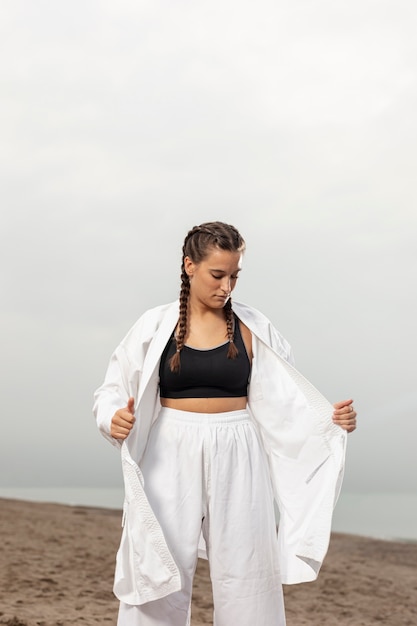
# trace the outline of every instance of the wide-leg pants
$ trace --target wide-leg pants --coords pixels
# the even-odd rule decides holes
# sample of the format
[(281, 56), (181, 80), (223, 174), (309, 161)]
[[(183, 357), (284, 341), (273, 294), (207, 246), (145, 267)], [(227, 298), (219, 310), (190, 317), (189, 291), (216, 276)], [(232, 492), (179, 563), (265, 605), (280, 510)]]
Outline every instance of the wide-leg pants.
[(190, 610), (193, 578), (196, 566), (199, 538), (202, 530), (209, 559), (214, 604), (214, 625), (219, 626), (285, 626), (285, 619), (282, 588), (278, 563), (276, 533), (272, 489), (266, 456), (255, 427), (246, 410), (215, 414), (202, 414), (163, 408), (151, 429), (148, 443), (141, 464), (147, 498), (161, 526), (168, 546), (180, 570), (182, 581), (182, 589), (161, 599), (138, 606), (120, 604), (118, 626), (187, 626), (190, 622)]

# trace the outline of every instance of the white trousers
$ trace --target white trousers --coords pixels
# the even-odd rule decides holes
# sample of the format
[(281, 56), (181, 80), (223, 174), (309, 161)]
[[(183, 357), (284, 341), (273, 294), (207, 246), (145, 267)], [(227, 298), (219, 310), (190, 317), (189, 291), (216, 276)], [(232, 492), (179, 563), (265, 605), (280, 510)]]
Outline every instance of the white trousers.
[(199, 537), (202, 530), (208, 553), (213, 594), (215, 626), (285, 626), (285, 618), (282, 589), (278, 563), (276, 533), (272, 491), (267, 461), (255, 427), (247, 411), (235, 411), (217, 414), (202, 414), (163, 408), (152, 428), (141, 466), (144, 478), (146, 495), (163, 531), (168, 546), (181, 572), (182, 589), (161, 599), (138, 606), (120, 604), (118, 626), (187, 626), (190, 622), (190, 612), (193, 578), (196, 566)]

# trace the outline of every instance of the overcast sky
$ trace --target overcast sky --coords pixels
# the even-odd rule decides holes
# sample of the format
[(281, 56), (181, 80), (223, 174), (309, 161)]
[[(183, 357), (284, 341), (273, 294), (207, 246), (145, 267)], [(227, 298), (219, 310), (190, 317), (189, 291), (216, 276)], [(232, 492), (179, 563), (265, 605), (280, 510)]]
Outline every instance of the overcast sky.
[(111, 352), (140, 314), (149, 307), (175, 299), (178, 295), (180, 254), (184, 234), (195, 224), (217, 219), (235, 224), (247, 240), (244, 268), (234, 296), (264, 311), (293, 346), (298, 367), (332, 402), (353, 396), (361, 426), (349, 439), (346, 491), (415, 491), (417, 423), (416, 354), (416, 317), (417, 7), (414, 0), (201, 1), (197, 0), (74, 0), (70, 2), (9, 0), (2, 3), (0, 24), (1, 292), (1, 391), (0, 486), (120, 486), (119, 454), (98, 433), (91, 413), (92, 393), (101, 384)]

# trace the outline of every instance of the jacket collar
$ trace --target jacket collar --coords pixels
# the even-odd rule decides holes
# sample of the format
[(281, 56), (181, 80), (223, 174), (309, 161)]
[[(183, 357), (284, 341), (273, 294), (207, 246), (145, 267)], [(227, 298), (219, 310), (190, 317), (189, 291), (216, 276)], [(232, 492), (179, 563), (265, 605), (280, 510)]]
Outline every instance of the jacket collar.
[(150, 344), (144, 363), (141, 383), (137, 403), (140, 403), (143, 393), (147, 386), (154, 372), (163, 351), (177, 323), (179, 314), (179, 304), (177, 300), (171, 304), (165, 312)]

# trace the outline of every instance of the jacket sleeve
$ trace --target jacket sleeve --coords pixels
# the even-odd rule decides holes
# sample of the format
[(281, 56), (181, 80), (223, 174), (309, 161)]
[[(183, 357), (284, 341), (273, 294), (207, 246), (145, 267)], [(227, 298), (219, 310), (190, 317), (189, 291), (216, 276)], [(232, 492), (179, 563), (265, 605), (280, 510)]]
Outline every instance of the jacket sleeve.
[(106, 373), (104, 382), (96, 391), (94, 395), (94, 400), (93, 413), (95, 416), (99, 430), (105, 438), (117, 447), (121, 447), (122, 441), (114, 438), (110, 435), (111, 427), (111, 420), (116, 411), (126, 406), (132, 391), (132, 386), (130, 381), (133, 377), (134, 368), (131, 360), (124, 345), (120, 344), (113, 353)]
[(120, 448), (122, 442), (113, 438), (110, 434), (112, 418), (116, 411), (126, 406), (130, 396), (135, 399), (135, 409), (137, 411), (140, 384), (148, 355), (149, 349), (167, 312), (174, 306), (176, 317), (177, 313), (177, 303), (166, 304), (147, 311), (140, 317), (121, 342), (112, 355), (105, 377), (104, 383), (98, 388), (94, 395), (94, 401), (93, 412), (96, 418), (98, 427), (104, 437), (114, 445)]
[(115, 446), (120, 448), (123, 441), (114, 439), (111, 435), (111, 421), (116, 411), (127, 406), (129, 397), (134, 397), (136, 406), (141, 375), (148, 348), (155, 330), (153, 321), (155, 317), (146, 312), (134, 325), (123, 339), (112, 355), (107, 370), (104, 382), (95, 392), (94, 399), (93, 413), (96, 419), (98, 427), (103, 436)]

